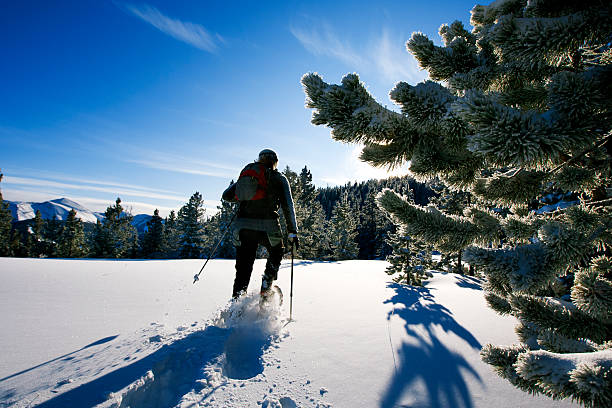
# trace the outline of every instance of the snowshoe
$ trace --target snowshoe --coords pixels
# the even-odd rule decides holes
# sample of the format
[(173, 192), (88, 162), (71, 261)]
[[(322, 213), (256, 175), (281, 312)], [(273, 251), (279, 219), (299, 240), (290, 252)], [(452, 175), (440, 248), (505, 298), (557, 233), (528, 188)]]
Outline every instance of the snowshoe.
[(270, 288), (271, 289), (266, 290), (262, 290), (260, 296), (260, 308), (265, 309), (270, 309), (275, 305), (281, 306), (283, 301), (283, 294), (279, 286), (275, 285)]

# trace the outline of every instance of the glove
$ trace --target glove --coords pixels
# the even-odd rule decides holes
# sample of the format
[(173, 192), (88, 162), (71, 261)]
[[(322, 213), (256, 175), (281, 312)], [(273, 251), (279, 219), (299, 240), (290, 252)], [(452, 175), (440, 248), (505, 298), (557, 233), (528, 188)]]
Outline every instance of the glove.
[(296, 233), (289, 233), (288, 235), (288, 239), (293, 245), (296, 251), (299, 249), (299, 242), (298, 237)]

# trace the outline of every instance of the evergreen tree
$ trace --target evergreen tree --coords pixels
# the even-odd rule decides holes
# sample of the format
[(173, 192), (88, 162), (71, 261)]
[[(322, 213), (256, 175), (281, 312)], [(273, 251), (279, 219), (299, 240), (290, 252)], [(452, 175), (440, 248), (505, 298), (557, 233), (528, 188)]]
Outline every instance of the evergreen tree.
[(329, 251), (329, 240), (327, 236), (327, 222), (321, 204), (316, 199), (317, 195), (317, 191), (312, 181), (312, 174), (305, 165), (296, 181), (297, 186), (295, 198), (296, 218), (299, 232), (300, 244), (297, 254), (300, 259), (319, 259), (325, 256)]
[(361, 211), (359, 213), (360, 221), (358, 227), (358, 231), (357, 240), (359, 248), (359, 259), (384, 259), (390, 254), (392, 250), (389, 239), (390, 235), (394, 233), (396, 229), (394, 225), (378, 206), (376, 202), (376, 189), (370, 189), (363, 204)]
[(44, 250), (43, 251), (43, 256), (53, 257), (57, 256), (58, 244), (60, 240), (60, 236), (64, 225), (64, 221), (59, 220), (55, 219), (48, 219), (44, 220), (43, 227), (43, 232), (42, 237)]
[(142, 255), (146, 258), (158, 258), (162, 257), (165, 246), (164, 239), (165, 237), (163, 220), (159, 215), (158, 209), (155, 209), (152, 218), (147, 223), (147, 227), (142, 240)]
[(21, 233), (15, 228), (11, 230), (10, 243), (10, 248), (9, 255), (15, 257), (29, 257), (29, 250), (26, 245), (22, 242), (24, 239)]
[(237, 210), (237, 204), (222, 200), (221, 206), (217, 206), (218, 212), (210, 218), (206, 224), (206, 233), (207, 253), (211, 253), (214, 248), (218, 245), (213, 257), (228, 259), (235, 259), (236, 253), (231, 230), (228, 230), (228, 227)]
[(46, 241), (43, 236), (45, 229), (45, 220), (43, 220), (41, 212), (36, 210), (34, 219), (32, 221), (26, 238), (26, 242), (25, 246), (29, 248), (29, 256), (33, 257), (50, 256), (49, 250), (52, 248)]
[(188, 202), (179, 210), (178, 215), (179, 245), (179, 253), (181, 258), (200, 258), (203, 252), (205, 243), (204, 238), (204, 228), (203, 224), (205, 212), (203, 205), (203, 198), (199, 192), (195, 192), (190, 198)]
[[(434, 180), (429, 186), (438, 194), (430, 200), (430, 206), (435, 206), (435, 209), (446, 215), (459, 216), (463, 216), (466, 211), (470, 209), (472, 196), (468, 191), (453, 190), (438, 180)], [(459, 251), (452, 253), (445, 253), (441, 254), (441, 260), (435, 268), (447, 267), (449, 271), (455, 272), (461, 274), (465, 273), (462, 263), (462, 253), (465, 248), (461, 248)], [(473, 266), (470, 264), (470, 274), (473, 270)]]
[[(3, 201), (1, 190), (0, 191), (0, 256), (10, 256), (12, 251), (11, 250), (11, 235), (12, 219), (12, 215), (7, 203)], [(3, 175), (0, 171), (0, 183), (2, 180)]]
[[(415, 33), (406, 45), (433, 80), (413, 86), (400, 81), (390, 95), (401, 107), (401, 114), (387, 109), (374, 101), (355, 74), (347, 75), (340, 85), (328, 85), (315, 73), (303, 77), (308, 106), (315, 109), (313, 123), (331, 126), (334, 140), (365, 143), (361, 159), (378, 166), (395, 166), (410, 161), (410, 171), (422, 180), (437, 177), (453, 190), (466, 191), (488, 205), (473, 206), (462, 215), (448, 215), (409, 203), (388, 189), (381, 195), (380, 203), (413, 236), (449, 253), (465, 249), (464, 258), (486, 275), (486, 297), (489, 305), (500, 313), (518, 317), (520, 346), (485, 346), (481, 355), (500, 375), (527, 392), (544, 394), (554, 398), (571, 398), (591, 407), (612, 406), (612, 219), (610, 215), (612, 94), (611, 3), (598, 1), (570, 2), (499, 0), (488, 6), (476, 6), (472, 12), (472, 32), (467, 31), (459, 21), (439, 28), (444, 45), (438, 47), (422, 33)], [(549, 185), (581, 197), (581, 205), (550, 214), (529, 210)], [(502, 236), (507, 238), (504, 248), (488, 248)], [(489, 205), (505, 211), (500, 213), (488, 211)]]
[(409, 236), (400, 230), (400, 231), (390, 234), (388, 241), (392, 248), (392, 252), (386, 259), (390, 264), (386, 271), (388, 275), (393, 275), (396, 282), (414, 286), (421, 286), (423, 281), (428, 277), (433, 275), (426, 269), (432, 265), (430, 248), (424, 243)]
[[(431, 246), (422, 241), (408, 235), (404, 228), (400, 228), (394, 233), (390, 233), (387, 238), (387, 242), (392, 248), (391, 254), (385, 259), (391, 264), (387, 269), (387, 274), (394, 276), (394, 281), (414, 286), (421, 286), (423, 281), (428, 277), (433, 276), (426, 270), (433, 266)], [(408, 194), (404, 198), (414, 204), (412, 192), (408, 190)]]
[(179, 239), (178, 222), (175, 211), (171, 210), (168, 216), (165, 220), (164, 225), (164, 236), (163, 240), (164, 246), (163, 250), (165, 257), (170, 258), (178, 258)]
[(357, 222), (348, 201), (348, 193), (345, 193), (337, 203), (332, 212), (330, 238), (330, 244), (332, 251), (332, 256), (334, 260), (343, 260), (356, 259), (359, 251), (357, 244), (355, 240), (357, 235)]
[(103, 227), (103, 223), (98, 219), (89, 240), (90, 256), (98, 258), (104, 258), (108, 252), (107, 248), (107, 244), (109, 240), (108, 235), (108, 231)]
[(86, 255), (87, 251), (82, 220), (76, 217), (76, 211), (72, 208), (68, 214), (66, 221), (64, 222), (60, 232), (58, 241), (56, 255), (63, 258), (78, 258)]
[(94, 257), (105, 258), (119, 258), (131, 256), (134, 245), (137, 245), (138, 239), (136, 230), (132, 223), (133, 217), (129, 214), (124, 212), (120, 198), (117, 198), (114, 206), (109, 206), (104, 214), (105, 218), (103, 222), (98, 221), (92, 239), (92, 251)]

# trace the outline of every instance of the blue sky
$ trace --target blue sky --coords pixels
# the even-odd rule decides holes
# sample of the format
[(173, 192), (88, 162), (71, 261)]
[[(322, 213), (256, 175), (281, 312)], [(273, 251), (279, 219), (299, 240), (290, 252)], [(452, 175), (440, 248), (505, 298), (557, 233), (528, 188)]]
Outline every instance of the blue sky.
[(278, 2), (156, 1), (140, 2), (85, 0), (3, 2), (0, 18), (0, 167), (5, 177), (0, 187), (6, 200), (35, 201), (67, 197), (101, 212), (119, 196), (133, 213), (152, 213), (155, 207), (164, 215), (184, 204), (194, 191), (202, 192), (210, 214), (230, 180), (236, 178), (243, 165), (255, 159), (261, 148), (273, 148), (280, 156), (279, 168), (289, 167), (296, 171), (308, 166), (318, 187), (385, 176), (385, 172), (358, 162), (359, 146), (341, 144), (330, 139), (329, 129), (310, 125), (311, 110), (306, 109), (300, 79), (304, 73), (319, 72), (327, 82), (338, 83), (346, 73), (357, 72), (376, 99), (392, 108), (388, 93), (398, 80), (416, 84), (427, 77), (404, 47), (412, 32), (422, 31), (439, 44), (438, 27), (458, 19), (468, 25), (473, 1), (454, 0), (436, 1), (286, 1)]

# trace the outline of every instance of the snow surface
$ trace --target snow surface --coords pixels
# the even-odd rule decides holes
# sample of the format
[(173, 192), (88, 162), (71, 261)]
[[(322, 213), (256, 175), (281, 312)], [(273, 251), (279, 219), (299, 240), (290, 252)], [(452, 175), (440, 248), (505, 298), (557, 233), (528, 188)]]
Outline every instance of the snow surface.
[(318, 263), (296, 260), (293, 305), (293, 322), (287, 322), (290, 300), (290, 261), (283, 261), (278, 283), (284, 292), (284, 304), (260, 310), (257, 292), (264, 263), (258, 259), (248, 296), (235, 303), (229, 302), (234, 273), (232, 260), (212, 260), (195, 286), (192, 277), (201, 268), (201, 260), (156, 261), (69, 260), (0, 258), (0, 351), (0, 407), (262, 407), (267, 408), (324, 407), (571, 407), (573, 403), (532, 396), (512, 387), (479, 359), (479, 348), (486, 343), (509, 344), (517, 342), (513, 317), (501, 317), (486, 307), (479, 279), (439, 273), (421, 289), (392, 284), (384, 271), (388, 264), (381, 261), (353, 261)]

